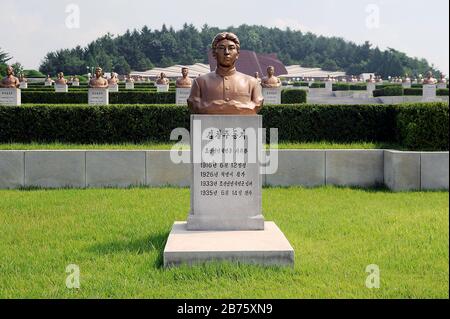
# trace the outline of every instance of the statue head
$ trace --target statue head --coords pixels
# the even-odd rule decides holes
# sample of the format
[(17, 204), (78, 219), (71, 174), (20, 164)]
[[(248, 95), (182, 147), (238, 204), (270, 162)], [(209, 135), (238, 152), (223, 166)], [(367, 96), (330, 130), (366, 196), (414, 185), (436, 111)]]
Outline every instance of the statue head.
[(236, 62), (239, 57), (240, 49), (240, 43), (239, 39), (235, 34), (228, 32), (218, 33), (214, 39), (212, 43), (212, 50), (213, 56), (217, 61), (218, 66), (226, 68), (230, 68), (234, 67)]
[(428, 71), (426, 74), (426, 78), (430, 78), (429, 79), (433, 77), (432, 71)]
[(165, 73), (161, 73), (160, 76), (161, 79), (167, 78), (166, 77)]
[(274, 76), (275, 72), (275, 68), (273, 66), (269, 66), (267, 69), (267, 75), (270, 77)]
[(189, 69), (187, 67), (183, 67), (182, 70), (182, 76), (186, 78), (187, 77), (189, 73)]
[(103, 73), (103, 71), (101, 67), (96, 67), (95, 72), (96, 77), (98, 78), (102, 77)]
[(61, 79), (64, 77), (64, 76), (63, 72), (59, 72), (58, 74), (58, 78)]
[(12, 66), (8, 66), (6, 70), (7, 76), (15, 75), (14, 74), (14, 68), (13, 70)]

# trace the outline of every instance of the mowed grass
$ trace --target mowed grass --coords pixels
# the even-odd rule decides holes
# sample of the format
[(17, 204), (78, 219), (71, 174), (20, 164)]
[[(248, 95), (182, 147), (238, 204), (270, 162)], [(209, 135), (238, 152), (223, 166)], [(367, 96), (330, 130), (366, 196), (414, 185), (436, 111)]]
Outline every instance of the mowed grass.
[[(339, 298), (449, 298), (449, 207), (448, 192), (428, 192), (394, 193), (386, 191), (326, 187), (314, 189), (294, 188), (269, 188), (263, 190), (263, 207), (266, 220), (275, 221), (295, 249), (296, 259), (295, 268), (284, 268), (215, 263), (204, 266), (163, 269), (162, 254), (167, 237), (174, 221), (186, 220), (189, 207), (189, 189), (163, 188), (64, 190), (22, 190), (0, 191), (0, 298)], [(66, 288), (66, 268), (70, 263), (80, 266), (81, 288), (73, 290)], [(381, 285), (379, 289), (366, 289), (366, 266), (376, 264), (380, 267)]]
[[(0, 144), (0, 150), (170, 150), (176, 143), (162, 143), (148, 142), (137, 144), (130, 143), (116, 144), (82, 144), (60, 143), (9, 143)], [(383, 143), (362, 142), (348, 143), (336, 143), (323, 141), (321, 142), (312, 142), (308, 143), (298, 142), (282, 142), (278, 144), (278, 149), (391, 149), (404, 150), (401, 146), (395, 144)], [(190, 145), (183, 145), (182, 149), (190, 149)], [(270, 145), (266, 145), (266, 149), (270, 147)]]

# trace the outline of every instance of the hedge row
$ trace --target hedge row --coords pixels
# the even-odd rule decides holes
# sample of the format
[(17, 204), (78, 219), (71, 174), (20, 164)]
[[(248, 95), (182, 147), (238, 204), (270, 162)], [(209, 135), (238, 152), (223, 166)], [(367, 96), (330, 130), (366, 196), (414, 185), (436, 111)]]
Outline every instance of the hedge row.
[[(109, 104), (171, 104), (175, 103), (175, 92), (170, 92), (158, 93), (138, 91), (121, 91), (117, 92), (113, 92), (109, 93)], [(79, 92), (59, 93), (57, 94), (53, 92), (22, 92), (22, 103), (35, 104), (88, 104), (88, 92)]]
[[(110, 104), (175, 104), (176, 92), (172, 91), (161, 93), (137, 90), (124, 90), (122, 91), (109, 93), (109, 100)], [(56, 93), (53, 91), (46, 92), (25, 90), (22, 93), (22, 103), (27, 104), (88, 104), (88, 91), (70, 91), (67, 93)], [(282, 90), (282, 104), (291, 104), (306, 103), (307, 97), (306, 91), (293, 89)]]
[[(449, 106), (445, 103), (429, 103), (431, 104), (389, 105), (298, 105), (264, 106), (261, 112), (265, 128), (279, 128), (279, 141), (293, 141), (304, 142), (319, 141), (342, 142), (380, 142), (397, 143), (411, 150), (448, 150), (449, 114)], [(52, 142), (83, 143), (114, 143), (154, 141), (168, 142), (172, 129), (179, 127), (189, 128), (189, 112), (186, 107), (171, 105), (123, 105), (101, 106), (71, 105), (34, 105), (18, 107), (0, 107), (0, 142)]]
[[(375, 97), (384, 96), (422, 96), (423, 94), (423, 89), (421, 88), (404, 88), (400, 86), (388, 86), (390, 87), (385, 87), (382, 89), (378, 89), (373, 92), (373, 96)], [(449, 89), (437, 89), (436, 94), (438, 96), (449, 96)]]
[(336, 83), (334, 84), (333, 85), (333, 91), (360, 91), (367, 90), (367, 85), (365, 84), (358, 84), (340, 83)]

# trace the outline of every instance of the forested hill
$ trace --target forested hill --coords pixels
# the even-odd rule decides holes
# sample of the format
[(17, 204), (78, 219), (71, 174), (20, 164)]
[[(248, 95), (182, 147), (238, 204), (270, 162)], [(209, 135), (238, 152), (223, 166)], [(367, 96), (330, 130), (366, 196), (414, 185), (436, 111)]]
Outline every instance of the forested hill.
[[(185, 24), (182, 29), (176, 31), (163, 25), (161, 30), (151, 30), (145, 27), (140, 30), (128, 31), (121, 36), (106, 35), (94, 41), (84, 48), (79, 46), (73, 49), (66, 49), (48, 53), (40, 66), (40, 72), (53, 75), (62, 70), (65, 74), (85, 74), (88, 66), (102, 66), (106, 72), (114, 70), (120, 74), (127, 74), (130, 70), (139, 71), (147, 70), (155, 66), (165, 67), (177, 64), (190, 65), (198, 62), (207, 63), (207, 51), (214, 36), (221, 31), (226, 31), (215, 27), (203, 26), (200, 31), (192, 25)], [(368, 42), (359, 45), (345, 40), (341, 38), (317, 36), (311, 33), (258, 26), (242, 25), (236, 28), (231, 27), (226, 30), (237, 33), (241, 41), (243, 49), (254, 50), (259, 53), (277, 53), (279, 58), (287, 65), (298, 64), (305, 67), (320, 67), (329, 71), (342, 70), (350, 74), (358, 74), (366, 72), (376, 72), (384, 77), (391, 76), (400, 76), (406, 74), (423, 74), (432, 68), (425, 59), (410, 58), (405, 54), (394, 49), (383, 51), (374, 47)]]

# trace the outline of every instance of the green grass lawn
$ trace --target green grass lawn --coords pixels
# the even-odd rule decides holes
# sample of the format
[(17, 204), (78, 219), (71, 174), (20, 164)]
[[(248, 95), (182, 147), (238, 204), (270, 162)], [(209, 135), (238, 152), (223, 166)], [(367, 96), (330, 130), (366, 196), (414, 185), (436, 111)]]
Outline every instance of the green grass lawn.
[[(169, 150), (173, 147), (174, 143), (157, 143), (147, 142), (149, 143), (134, 144), (130, 143), (120, 144), (81, 144), (59, 143), (20, 143), (0, 144), (0, 150), (68, 150), (93, 150), (97, 149), (104, 150), (116, 150), (120, 149), (127, 150)], [(298, 143), (293, 142), (285, 143), (279, 143), (279, 149), (390, 149), (403, 150), (399, 145), (367, 142), (351, 143), (339, 143), (327, 142)], [(189, 150), (189, 144), (184, 147)]]
[[(293, 188), (269, 188), (263, 190), (263, 207), (266, 220), (275, 221), (290, 241), (296, 252), (295, 268), (268, 268), (246, 265), (224, 264), (168, 269), (162, 268), (162, 252), (173, 221), (186, 219), (189, 206), (189, 189), (163, 188), (64, 190), (0, 190), (0, 298), (271, 298), (449, 298), (449, 203), (448, 192), (428, 192), (392, 193), (387, 191), (324, 187), (315, 189)], [(81, 275), (81, 288), (76, 290), (67, 289), (65, 268), (70, 264), (79, 264)], [(365, 288), (366, 268), (369, 264), (379, 265), (381, 273), (381, 289)]]

